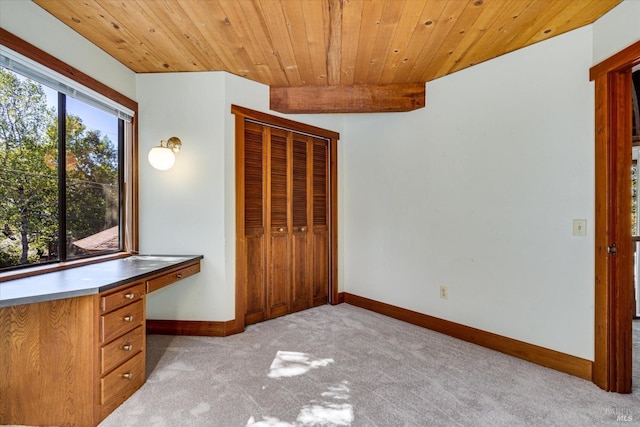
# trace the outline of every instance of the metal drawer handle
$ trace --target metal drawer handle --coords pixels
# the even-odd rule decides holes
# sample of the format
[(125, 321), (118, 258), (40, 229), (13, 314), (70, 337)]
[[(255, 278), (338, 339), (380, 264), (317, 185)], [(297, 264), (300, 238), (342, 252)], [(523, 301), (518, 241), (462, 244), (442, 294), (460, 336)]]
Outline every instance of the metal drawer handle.
[(133, 316), (132, 315), (128, 315), (123, 318), (123, 321), (127, 322), (131, 322), (133, 320)]
[(305, 231), (305, 227), (300, 227), (299, 230), (300, 232), (304, 232)]
[(283, 232), (284, 230), (285, 229), (281, 227), (276, 230), (279, 232)]
[(136, 296), (132, 293), (128, 293), (124, 295), (125, 298), (130, 300), (134, 298)]
[(130, 351), (132, 349), (132, 345), (128, 344), (124, 344), (126, 345), (123, 345), (122, 349), (125, 351)]
[(179, 279), (181, 279), (183, 277), (182, 273), (179, 273), (175, 276)]
[(132, 373), (128, 372), (126, 374), (125, 372), (122, 376), (124, 379), (131, 380), (133, 376)]

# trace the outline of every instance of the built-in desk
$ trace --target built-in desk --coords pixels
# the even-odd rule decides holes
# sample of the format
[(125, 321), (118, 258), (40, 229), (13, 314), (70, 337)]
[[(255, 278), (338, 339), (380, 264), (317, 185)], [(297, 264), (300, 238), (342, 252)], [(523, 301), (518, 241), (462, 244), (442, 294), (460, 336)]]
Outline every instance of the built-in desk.
[(200, 256), (136, 256), (128, 257), (4, 282), (0, 282), (0, 424), (75, 426), (95, 426), (134, 392), (145, 382), (146, 335), (145, 294), (200, 272)]

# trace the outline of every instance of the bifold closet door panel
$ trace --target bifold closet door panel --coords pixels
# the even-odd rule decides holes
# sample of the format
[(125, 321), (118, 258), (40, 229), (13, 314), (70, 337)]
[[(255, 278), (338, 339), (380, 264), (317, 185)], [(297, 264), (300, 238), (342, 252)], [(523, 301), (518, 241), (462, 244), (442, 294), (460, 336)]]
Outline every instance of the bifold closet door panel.
[(267, 288), (268, 295), (267, 299), (269, 311), (268, 317), (272, 318), (290, 313), (291, 275), (290, 261), (291, 255), (289, 232), (290, 227), (289, 220), (290, 205), (289, 182), (291, 176), (289, 159), (290, 133), (281, 129), (271, 128), (266, 128), (268, 143), (267, 181), (268, 193), (267, 220), (270, 231), (270, 237), (268, 253), (269, 257), (268, 263), (269, 269)]
[(263, 127), (253, 123), (245, 122), (244, 143), (244, 216), (245, 220), (244, 233), (244, 259), (237, 260), (244, 263), (245, 279), (245, 324), (251, 324), (267, 319), (266, 304), (266, 242), (265, 238), (264, 197), (265, 190), (264, 167), (265, 161)]
[(293, 133), (292, 138), (292, 257), (291, 263), (292, 267), (292, 311), (298, 311), (312, 307), (312, 298), (310, 272), (310, 264), (311, 258), (309, 254), (310, 247), (309, 228), (309, 221), (312, 203), (309, 198), (312, 193), (311, 184), (311, 175), (307, 172), (312, 169), (312, 137)]
[(313, 138), (312, 169), (312, 211), (313, 235), (310, 253), (313, 262), (312, 269), (311, 289), (312, 293), (312, 306), (325, 305), (328, 301), (329, 261), (329, 200), (329, 148), (327, 140), (317, 138)]
[(240, 163), (243, 168), (244, 233), (239, 242), (241, 255), (238, 261), (242, 267), (240, 271), (244, 286), (245, 321), (246, 325), (328, 303), (330, 257), (329, 188), (329, 140), (249, 121), (244, 121), (244, 140), (241, 145), (243, 158)]
[(247, 235), (245, 240), (246, 254), (245, 265), (246, 270), (245, 319), (245, 324), (251, 324), (262, 321), (267, 319), (266, 306), (266, 280), (265, 276), (266, 252), (266, 248), (264, 235), (256, 235)]

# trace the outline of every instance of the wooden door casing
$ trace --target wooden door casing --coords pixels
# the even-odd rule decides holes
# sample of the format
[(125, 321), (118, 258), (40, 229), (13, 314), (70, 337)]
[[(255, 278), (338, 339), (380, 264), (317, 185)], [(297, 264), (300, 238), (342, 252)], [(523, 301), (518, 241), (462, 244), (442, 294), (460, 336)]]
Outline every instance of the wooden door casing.
[[(633, 282), (631, 229), (631, 184), (630, 180), (631, 162), (632, 109), (631, 96), (631, 69), (640, 62), (640, 41), (591, 68), (590, 79), (595, 82), (595, 299), (594, 303), (595, 319), (595, 342), (592, 381), (604, 390), (625, 393), (631, 393), (632, 361), (632, 291), (631, 286)], [(615, 252), (611, 247), (615, 243)]]
[(608, 256), (609, 270), (610, 301), (620, 305), (618, 312), (611, 324), (609, 332), (613, 344), (624, 349), (610, 364), (610, 384), (614, 390), (623, 393), (631, 393), (631, 376), (622, 374), (632, 371), (631, 361), (632, 329), (632, 300), (633, 272), (631, 212), (631, 160), (632, 152), (631, 130), (631, 70), (624, 70), (610, 76), (610, 84), (615, 91), (627, 94), (626, 100), (620, 98), (614, 110), (610, 112), (610, 119), (616, 124), (608, 142), (609, 175), (608, 202), (610, 211), (608, 215), (609, 244), (616, 244), (615, 256), (613, 253)]

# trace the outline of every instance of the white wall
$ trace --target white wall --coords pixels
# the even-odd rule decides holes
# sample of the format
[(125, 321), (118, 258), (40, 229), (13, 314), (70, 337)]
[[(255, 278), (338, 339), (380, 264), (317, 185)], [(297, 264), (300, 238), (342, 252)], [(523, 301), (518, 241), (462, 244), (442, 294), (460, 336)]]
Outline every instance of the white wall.
[(594, 65), (606, 59), (619, 51), (640, 40), (640, 1), (634, 0), (626, 0), (610, 11), (593, 24), (593, 63)]
[[(230, 113), (232, 104), (271, 113), (268, 108), (269, 93), (268, 86), (222, 72), (139, 74), (137, 81), (140, 115), (139, 128), (140, 146), (140, 244), (142, 253), (204, 254), (201, 273), (149, 295), (147, 305), (147, 316), (152, 319), (167, 319), (225, 321), (235, 318), (235, 116)], [(146, 154), (152, 146), (173, 135), (180, 137), (184, 147), (177, 156), (176, 166), (167, 171), (157, 171), (147, 163)], [(292, 119), (339, 131), (341, 127), (341, 116), (318, 116), (314, 117), (292, 117)]]
[[(568, 33), (427, 84), (427, 108), (406, 114), (295, 116), (289, 118), (341, 132), (339, 148), (340, 283), (343, 290), (589, 359), (593, 358), (593, 86), (588, 81), (588, 67), (640, 39), (640, 2), (627, 0), (589, 27)], [(148, 313), (151, 318), (194, 320), (228, 320), (234, 317), (235, 230), (233, 117), (229, 111), (232, 103), (268, 113), (268, 89), (263, 85), (223, 73), (162, 74), (137, 76), (30, 1), (0, 0), (0, 26), (130, 97), (140, 101), (141, 247), (143, 252), (204, 253), (203, 272), (149, 296)], [(174, 169), (164, 172), (153, 171), (145, 159), (151, 146), (174, 134), (182, 138), (185, 144)], [(588, 219), (588, 237), (571, 237), (571, 219)], [(449, 286), (449, 300), (438, 299), (439, 285)]]
[[(345, 260), (345, 291), (588, 359), (593, 358), (593, 299), (594, 289), (593, 224), (594, 212), (593, 87), (587, 75), (591, 62), (591, 27), (585, 27), (428, 83), (426, 108), (406, 114), (356, 115), (346, 118), (344, 138)], [(573, 218), (587, 219), (588, 237), (572, 237)], [(439, 285), (448, 286), (449, 299), (439, 299)]]
[[(620, 50), (633, 32), (616, 28), (624, 36), (603, 43), (600, 36), (618, 21), (608, 15), (607, 22), (574, 31), (427, 84), (427, 108), (407, 114), (293, 116), (289, 118), (341, 132), (339, 148), (340, 290), (357, 294), (581, 357), (593, 359), (593, 86), (588, 80), (588, 69), (594, 62), (594, 53)], [(235, 276), (234, 131), (231, 103), (268, 113), (268, 88), (258, 83), (222, 73), (197, 73), (180, 75), (138, 76), (138, 96), (141, 100), (141, 170), (141, 232), (142, 251), (205, 253), (202, 274), (149, 296), (149, 318), (193, 320), (227, 320), (233, 318)], [(186, 142), (175, 169), (162, 173), (150, 170), (143, 157), (155, 141), (176, 134)], [(588, 219), (588, 237), (571, 236), (573, 218)], [(183, 218), (166, 231), (163, 212), (174, 213)], [(438, 299), (439, 285), (449, 286), (449, 300)], [(161, 106), (175, 103), (178, 107), (163, 115)], [(635, 12), (637, 6), (627, 1), (621, 7)]]
[(94, 45), (31, 1), (17, 0), (0, 0), (0, 27), (23, 39), (126, 96), (135, 100), (135, 73)]
[[(225, 176), (226, 182), (225, 216), (226, 260), (227, 282), (229, 287), (235, 289), (235, 123), (235, 117), (229, 113), (232, 104), (283, 117), (296, 121), (339, 132), (343, 130), (343, 117), (339, 115), (286, 115), (269, 110), (269, 91), (268, 86), (258, 83), (230, 74), (225, 74), (226, 78), (225, 104), (224, 111), (226, 115), (225, 124), (225, 137), (226, 145), (225, 158), (226, 172)], [(339, 215), (339, 229), (342, 222), (342, 200), (338, 199)], [(341, 183), (342, 175), (342, 164), (338, 161), (338, 182)], [(338, 147), (338, 157), (342, 156), (343, 143), (339, 142)], [(338, 240), (338, 246), (342, 248), (343, 240), (341, 234)], [(339, 265), (342, 265), (342, 253), (339, 249)], [(343, 276), (341, 268), (338, 280), (342, 284)], [(340, 189), (339, 198), (343, 195)]]
[[(233, 301), (233, 294), (226, 285), (224, 224), (225, 218), (225, 148), (224, 91), (225, 75), (221, 72), (207, 73), (138, 74), (137, 85), (139, 106), (140, 236), (140, 252), (159, 254), (205, 254), (201, 273), (149, 295), (147, 307), (148, 318), (192, 320), (228, 320), (234, 318), (233, 306), (229, 307), (228, 300)], [(147, 152), (162, 139), (166, 139), (176, 135), (183, 141), (183, 148), (176, 156), (176, 165), (168, 171), (157, 171), (147, 161)], [(207, 317), (208, 313), (215, 313), (215, 317)]]
[[(140, 241), (142, 253), (203, 254), (202, 273), (150, 295), (147, 307), (149, 318), (192, 320), (229, 320), (234, 318), (235, 282), (235, 218), (234, 119), (230, 112), (231, 103), (269, 113), (267, 86), (221, 72), (147, 75), (137, 75), (32, 2), (20, 0), (0, 0), (0, 26), (10, 32), (80, 70), (132, 99), (139, 100), (140, 188)], [(145, 159), (152, 146), (173, 135), (179, 136), (185, 144), (173, 169), (165, 172), (155, 171)], [(342, 125), (340, 116), (295, 116), (290, 118), (340, 132)]]

